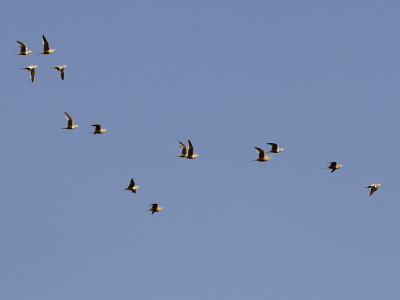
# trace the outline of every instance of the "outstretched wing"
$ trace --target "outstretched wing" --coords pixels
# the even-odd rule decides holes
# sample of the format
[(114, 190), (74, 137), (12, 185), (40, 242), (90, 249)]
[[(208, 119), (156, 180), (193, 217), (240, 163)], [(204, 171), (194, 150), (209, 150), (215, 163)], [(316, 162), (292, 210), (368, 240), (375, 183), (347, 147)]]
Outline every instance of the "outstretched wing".
[(194, 153), (194, 149), (192, 144), (190, 140), (188, 140), (188, 156), (192, 156)]
[(264, 158), (265, 154), (264, 150), (258, 147), (254, 147), (259, 153), (259, 158)]
[(30, 73), (31, 81), (34, 82), (35, 73), (35, 69), (33, 67), (31, 70), (30, 68)]
[(375, 187), (371, 187), (370, 193), (369, 196), (371, 196), (377, 189)]
[(94, 126), (96, 131), (100, 131), (101, 129), (101, 125), (99, 124), (94, 124), (90, 126)]
[(66, 117), (69, 121), (73, 121), (73, 120), (70, 115), (66, 112), (63, 113), (67, 116)]
[(68, 120), (68, 127), (72, 127), (73, 123), (73, 120), (70, 115), (66, 112), (63, 113), (66, 115), (66, 116)]
[(180, 147), (182, 150), (182, 155), (185, 156), (187, 155), (187, 149), (185, 145), (180, 141), (179, 140)]
[(48, 51), (50, 48), (48, 43), (47, 40), (43, 34), (42, 39), (43, 43), (44, 51)]
[(132, 178), (130, 182), (130, 186), (128, 187), (134, 187), (135, 185), (134, 179)]
[(278, 149), (278, 145), (275, 143), (266, 143), (272, 146), (270, 153), (271, 152), (277, 152)]
[(26, 52), (27, 48), (26, 44), (22, 43), (24, 42), (18, 41), (16, 42), (18, 43), (21, 50), (21, 52)]

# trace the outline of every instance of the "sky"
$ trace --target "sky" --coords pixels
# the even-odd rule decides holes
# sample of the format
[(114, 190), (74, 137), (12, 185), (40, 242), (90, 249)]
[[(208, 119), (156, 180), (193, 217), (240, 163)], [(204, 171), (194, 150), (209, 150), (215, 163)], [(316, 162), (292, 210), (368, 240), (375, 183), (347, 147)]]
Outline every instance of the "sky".
[[(0, 299), (228, 299), (367, 300), (399, 298), (400, 248), (399, 190), (398, 185), (400, 108), (398, 79), (400, 44), (399, 1), (229, 1), (225, 0), (115, 1), (19, 1), (3, 0), (0, 5), (0, 25), (2, 29), (0, 109), (1, 160), (0, 177)], [(257, 155), (254, 145), (268, 150), (267, 142), (275, 142), (285, 149), (266, 163), (253, 162)], [(199, 157), (194, 160), (180, 159), (179, 141), (187, 142), (190, 138)], [(66, 124), (65, 111), (80, 125), (75, 131), (61, 130)], [(28, 56), (15, 55), (19, 50), (17, 40), (24, 41), (33, 52)], [(29, 72), (20, 68), (32, 64), (38, 65), (35, 82), (30, 83)], [(102, 135), (92, 135), (90, 124), (101, 123), (108, 131)], [(43, 33), (55, 53), (41, 56)], [(132, 177), (140, 187), (136, 195), (124, 190)], [(342, 163), (343, 168), (331, 174), (325, 167), (331, 161)], [(64, 82), (52, 66), (67, 64)], [(381, 182), (381, 188), (371, 197), (365, 186)], [(165, 208), (154, 216), (147, 211), (152, 202)]]

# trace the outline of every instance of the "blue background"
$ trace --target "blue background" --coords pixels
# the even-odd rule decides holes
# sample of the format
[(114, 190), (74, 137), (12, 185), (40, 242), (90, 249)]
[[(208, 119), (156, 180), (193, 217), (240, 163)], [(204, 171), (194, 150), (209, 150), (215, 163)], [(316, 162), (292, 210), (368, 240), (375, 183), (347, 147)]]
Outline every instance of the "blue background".
[[(317, 299), (397, 299), (400, 295), (398, 170), (399, 162), (399, 84), (400, 22), (398, 1), (157, 1), (19, 1), (3, 0), (0, 5), (0, 25), (2, 29), (0, 109), (1, 160), (0, 255), (0, 299)], [(254, 145), (268, 149), (267, 142), (276, 142), (286, 149), (266, 163), (251, 162), (257, 157)], [(186, 143), (191, 139), (199, 156), (196, 160), (178, 159), (180, 140)], [(63, 111), (68, 112), (81, 127), (73, 131), (60, 130), (67, 123)], [(51, 55), (35, 55), (42, 51), (42, 33), (56, 51)], [(33, 52), (30, 56), (15, 56), (19, 49), (16, 40), (24, 41)], [(109, 130), (104, 134), (92, 136), (90, 124), (100, 123)], [(33, 64), (39, 65), (33, 85), (27, 71), (19, 68)], [(324, 168), (329, 161), (343, 163), (343, 168), (331, 174)], [(132, 176), (140, 187), (136, 195), (124, 190)], [(153, 216), (145, 210), (155, 201), (166, 208)], [(67, 63), (64, 82), (52, 66)], [(365, 185), (381, 183), (381, 187), (371, 198)]]

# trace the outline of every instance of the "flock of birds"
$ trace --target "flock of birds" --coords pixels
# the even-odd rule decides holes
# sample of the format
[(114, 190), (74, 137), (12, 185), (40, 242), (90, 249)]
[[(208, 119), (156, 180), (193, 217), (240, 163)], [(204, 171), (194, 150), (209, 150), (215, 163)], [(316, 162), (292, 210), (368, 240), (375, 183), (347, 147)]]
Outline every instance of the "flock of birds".
[[(40, 54), (47, 54), (45, 55), (52, 54), (55, 50), (56, 49), (51, 49), (47, 40), (43, 34), (42, 38), (43, 46), (43, 50)], [(19, 55), (29, 55), (32, 51), (28, 49), (26, 44), (20, 41), (17, 41), (18, 45), (19, 43), (20, 51), (16, 54)], [(38, 65), (31, 65), (21, 68), (30, 71), (30, 77), (33, 84), (34, 81), (36, 69), (37, 67), (38, 69)], [(62, 80), (64, 80), (64, 69), (68, 66), (66, 65), (58, 65), (54, 67), (53, 68), (59, 71)]]
[[(181, 154), (177, 156), (181, 158), (194, 159), (200, 155), (194, 153), (194, 148), (190, 140), (188, 140), (188, 147), (180, 141), (179, 142)], [(266, 154), (264, 150), (258, 147), (254, 147), (258, 152), (258, 157), (253, 161), (264, 162), (270, 161), (271, 157)], [(75, 124), (71, 116), (66, 112), (64, 113), (68, 121), (66, 126), (61, 129), (75, 130), (79, 125)], [(47, 40), (43, 34), (42, 38), (43, 46), (43, 50), (40, 54), (52, 54), (56, 49), (51, 49)], [(26, 44), (20, 41), (17, 41), (21, 50), (16, 55), (29, 55), (32, 51), (27, 48)], [(272, 148), (266, 153), (281, 153), (285, 148), (281, 148), (275, 143), (268, 143)], [(343, 165), (333, 160), (326, 169), (331, 169), (331, 173), (343, 167)], [(93, 124), (94, 128), (93, 135), (105, 133), (108, 129), (102, 128), (101, 124)], [(30, 77), (32, 82), (34, 82), (35, 70), (38, 66), (36, 65), (30, 65), (22, 68), (30, 71)], [(131, 178), (129, 186), (124, 189), (135, 193), (139, 187), (135, 183), (134, 179)], [(370, 189), (369, 197), (377, 191), (381, 184), (378, 183), (365, 186)], [(151, 208), (147, 209), (153, 213), (160, 212), (163, 208), (156, 203), (150, 204)], [(62, 80), (64, 80), (64, 70), (68, 65), (58, 65), (53, 68), (59, 71)]]

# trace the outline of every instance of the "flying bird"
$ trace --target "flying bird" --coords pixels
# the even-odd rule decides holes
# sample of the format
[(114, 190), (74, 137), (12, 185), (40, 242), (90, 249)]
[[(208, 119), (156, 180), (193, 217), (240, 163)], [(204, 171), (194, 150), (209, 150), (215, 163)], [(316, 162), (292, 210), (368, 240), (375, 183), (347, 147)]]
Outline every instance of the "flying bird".
[(330, 164), (327, 168), (327, 169), (331, 169), (332, 170), (331, 173), (332, 173), (336, 170), (341, 168), (344, 165), (340, 164), (336, 163), (338, 162), (330, 162)]
[(187, 147), (181, 142), (179, 142), (180, 146), (180, 147), (182, 150), (181, 154), (177, 156), (179, 157), (191, 159), (194, 159), (198, 157), (199, 156), (198, 154), (194, 154), (194, 149), (192, 144), (190, 140), (188, 140), (188, 147)]
[(70, 115), (66, 112), (64, 112), (65, 115), (68, 121), (67, 126), (61, 129), (67, 129), (72, 130), (78, 127), (80, 125), (74, 124), (74, 122)]
[(270, 153), (278, 153), (284, 150), (284, 148), (279, 148), (277, 144), (275, 143), (266, 143), (272, 146), (271, 150), (267, 152)]
[(99, 124), (94, 124), (90, 126), (94, 126), (95, 128), (96, 129), (92, 132), (94, 135), (98, 134), (102, 134), (108, 130), (100, 127), (102, 126)]
[(365, 188), (370, 188), (370, 192), (369, 196), (370, 196), (376, 192), (380, 186), (382, 184), (373, 184), (368, 186)]
[(132, 178), (128, 187), (123, 190), (129, 190), (133, 193), (136, 193), (136, 191), (139, 187), (140, 186), (136, 186), (133, 178)]
[(271, 157), (269, 157), (266, 155), (264, 150), (258, 147), (254, 147), (259, 153), (259, 154), (258, 158), (253, 161), (256, 161), (265, 162), (269, 160), (270, 160)]
[(29, 55), (32, 51), (27, 49), (27, 48), (26, 44), (20, 41), (17, 41), (17, 44), (18, 42), (20, 48), (20, 52), (16, 54), (19, 55)]
[(39, 53), (42, 54), (50, 54), (54, 52), (56, 50), (54, 49), (50, 49), (50, 47), (47, 40), (43, 34), (42, 38), (43, 44), (43, 52)]
[(60, 72), (61, 79), (64, 80), (64, 69), (68, 66), (66, 65), (58, 65), (54, 67), (52, 67)]
[(27, 66), (20, 69), (25, 69), (30, 71), (30, 77), (32, 82), (34, 82), (35, 73), (35, 69), (39, 66), (37, 65), (29, 65), (31, 66)]
[(157, 205), (159, 204), (155, 203), (150, 205), (151, 206), (153, 206), (147, 210), (152, 212), (153, 215), (155, 212), (159, 212), (164, 208)]

